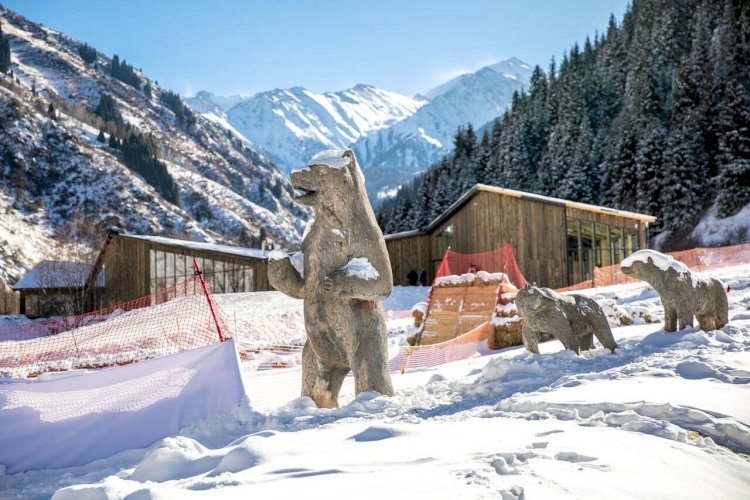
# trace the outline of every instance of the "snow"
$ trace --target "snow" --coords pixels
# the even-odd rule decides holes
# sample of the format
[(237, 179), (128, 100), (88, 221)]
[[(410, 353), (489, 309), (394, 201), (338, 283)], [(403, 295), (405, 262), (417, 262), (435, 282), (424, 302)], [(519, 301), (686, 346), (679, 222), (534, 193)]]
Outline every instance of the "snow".
[(237, 407), (246, 398), (233, 341), (183, 352), (175, 355), (81, 375), (47, 380), (26, 380), (0, 384), (0, 426), (5, 432), (0, 433), (0, 464), (6, 464), (9, 474), (26, 470), (77, 466), (133, 448), (148, 446), (156, 440), (173, 434), (193, 421)]
[(411, 311), (420, 313), (423, 317), (426, 316), (427, 311), (429, 303), (425, 302), (418, 302), (412, 307)]
[(683, 263), (674, 259), (673, 257), (666, 255), (654, 250), (644, 249), (634, 253), (622, 261), (620, 267), (631, 267), (634, 262), (642, 262), (647, 264), (650, 258), (654, 265), (663, 271), (665, 271), (670, 268), (674, 269), (683, 280), (685, 276), (690, 276), (693, 288), (700, 283), (705, 282), (706, 278), (702, 275), (691, 270)]
[(296, 269), (300, 276), (304, 278), (304, 254), (302, 251), (298, 251), (290, 256), (290, 261), (293, 267)]
[(644, 249), (636, 252), (624, 259), (619, 266), (624, 267), (631, 267), (634, 262), (641, 262), (647, 264), (649, 259), (651, 259), (654, 265), (661, 270), (665, 271), (670, 268), (674, 269), (678, 274), (689, 273), (690, 270), (684, 263), (677, 261), (672, 257), (650, 249)]
[[(50, 288), (83, 287), (92, 267), (91, 264), (79, 262), (67, 262), (43, 260), (28, 272), (12, 287), (17, 290), (26, 289)], [(103, 287), (103, 281), (97, 285)]]
[(268, 259), (271, 260), (276, 261), (283, 260), (289, 257), (289, 256), (286, 251), (278, 250), (272, 250), (268, 255)]
[(449, 285), (454, 286), (462, 284), (472, 283), (477, 279), (479, 279), (486, 283), (495, 282), (509, 282), (506, 274), (498, 272), (492, 273), (485, 271), (479, 271), (476, 273), (465, 273), (461, 275), (449, 275), (440, 277), (435, 280), (434, 285), (441, 286)]
[(716, 214), (717, 211), (716, 204), (713, 204), (707, 213), (695, 227), (690, 235), (691, 240), (699, 241), (701, 246), (711, 247), (725, 245), (733, 245), (747, 242), (750, 235), (750, 204), (746, 205), (734, 215), (723, 219), (718, 218)]
[(308, 163), (308, 166), (317, 165), (326, 165), (333, 168), (342, 169), (348, 167), (350, 160), (349, 158), (344, 156), (345, 150), (324, 150), (312, 156)]
[[(248, 392), (272, 379), (278, 403), (271, 407), (246, 406), (196, 422), (149, 446), (133, 449), (77, 467), (0, 475), (0, 482), (8, 496), (69, 498), (182, 497), (240, 497), (269, 495), (275, 497), (348, 498), (354, 490), (361, 499), (408, 496), (423, 498), (601, 498), (603, 492), (614, 498), (744, 498), (750, 486), (750, 405), (750, 318), (745, 316), (750, 304), (750, 264), (721, 270), (719, 277), (729, 285), (730, 324), (718, 331), (703, 332), (695, 328), (666, 334), (658, 323), (613, 327), (619, 347), (614, 354), (603, 348), (576, 355), (554, 341), (540, 343), (541, 354), (531, 354), (518, 346), (431, 368), (392, 374), (395, 394), (392, 398), (366, 392), (354, 398), (350, 378), (345, 381), (339, 409), (317, 409), (308, 398), (294, 398), (299, 388), (299, 369), (286, 369), (278, 373), (244, 371)], [(634, 306), (655, 312), (661, 308), (657, 294), (642, 282), (577, 292), (601, 300), (613, 300), (623, 311)], [(238, 310), (248, 310), (247, 319), (293, 312), (300, 301), (267, 294), (235, 294), (230, 303)], [(407, 332), (396, 334), (409, 319), (391, 319), (389, 343)], [(410, 295), (420, 287), (396, 287), (394, 295)]]
[(260, 249), (239, 247), (203, 242), (191, 241), (157, 236), (133, 235), (123, 235), (124, 237), (148, 241), (159, 244), (194, 250), (200, 250), (259, 259), (267, 259), (266, 252)]
[(352, 258), (342, 269), (347, 276), (360, 278), (366, 280), (373, 280), (379, 278), (379, 273), (373, 266), (366, 257), (360, 257), (358, 258)]

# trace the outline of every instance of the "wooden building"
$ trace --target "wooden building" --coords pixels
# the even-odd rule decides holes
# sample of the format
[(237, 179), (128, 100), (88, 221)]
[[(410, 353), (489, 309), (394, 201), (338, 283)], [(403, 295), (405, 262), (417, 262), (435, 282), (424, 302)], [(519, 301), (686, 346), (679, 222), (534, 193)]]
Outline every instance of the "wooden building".
[[(43, 260), (25, 274), (14, 286), (13, 290), (19, 292), (19, 314), (25, 315), (31, 318), (50, 316), (71, 316), (84, 312), (84, 288), (87, 278), (90, 274), (92, 267), (90, 263)], [(100, 293), (104, 282), (100, 279), (92, 283), (92, 288), (96, 293)]]
[(395, 285), (408, 285), (407, 274), (412, 270), (425, 269), (432, 278), (447, 248), (459, 253), (480, 253), (493, 250), (511, 240), (517, 262), (526, 279), (541, 286), (560, 288), (592, 278), (594, 268), (618, 263), (633, 252), (648, 246), (648, 224), (657, 219), (651, 216), (485, 185), (477, 184), (463, 195), (442, 214), (421, 231), (409, 231), (385, 236), (391, 262)]
[[(197, 261), (206, 281), (214, 293), (250, 292), (272, 290), (267, 280), (267, 256), (265, 250), (236, 247), (153, 236), (128, 235), (111, 232), (94, 264), (86, 283), (87, 309), (91, 310), (131, 300), (173, 285), (194, 274), (193, 259)], [(97, 280), (104, 284), (100, 292), (91, 285)]]

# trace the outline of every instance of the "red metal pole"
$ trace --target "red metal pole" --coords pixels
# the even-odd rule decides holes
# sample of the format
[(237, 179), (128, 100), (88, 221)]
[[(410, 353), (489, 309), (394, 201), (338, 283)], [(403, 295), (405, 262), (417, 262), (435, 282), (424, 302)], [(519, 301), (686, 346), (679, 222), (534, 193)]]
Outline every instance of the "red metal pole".
[(214, 320), (220, 342), (224, 342), (224, 337), (217, 319), (211, 298), (209, 294), (204, 280), (202, 276), (202, 272), (199, 268), (194, 257), (193, 259), (193, 264), (195, 273), (198, 277), (207, 300), (212, 316)]

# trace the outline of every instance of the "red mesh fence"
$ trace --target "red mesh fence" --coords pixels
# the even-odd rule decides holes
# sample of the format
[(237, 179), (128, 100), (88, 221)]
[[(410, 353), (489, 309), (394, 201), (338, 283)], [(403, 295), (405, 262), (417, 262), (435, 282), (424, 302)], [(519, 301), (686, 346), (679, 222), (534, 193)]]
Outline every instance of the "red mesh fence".
[(440, 343), (422, 346), (408, 346), (402, 347), (397, 355), (389, 360), (389, 371), (403, 373), (410, 370), (433, 367), (446, 363), (489, 353), (487, 339), (493, 327), (487, 322), (468, 332), (453, 339)]
[(519, 289), (524, 287), (527, 283), (516, 261), (510, 241), (504, 246), (492, 251), (475, 254), (462, 254), (448, 249), (445, 254), (437, 271), (435, 279), (446, 276), (485, 271), (492, 273), (501, 272), (507, 275), (511, 282)]
[(26, 377), (49, 371), (58, 371), (79, 368), (99, 368), (162, 356), (219, 342), (229, 335), (221, 313), (216, 307), (207, 284), (197, 275), (171, 287), (158, 291), (151, 295), (82, 315), (29, 323), (0, 325), (0, 377)]
[[(687, 265), (691, 270), (699, 272), (735, 265), (750, 264), (750, 243), (732, 246), (712, 248), (698, 248), (666, 254)], [(594, 278), (563, 288), (558, 289), (558, 291), (570, 291), (636, 282), (640, 280), (626, 276), (620, 269), (620, 264), (599, 268), (594, 267)]]

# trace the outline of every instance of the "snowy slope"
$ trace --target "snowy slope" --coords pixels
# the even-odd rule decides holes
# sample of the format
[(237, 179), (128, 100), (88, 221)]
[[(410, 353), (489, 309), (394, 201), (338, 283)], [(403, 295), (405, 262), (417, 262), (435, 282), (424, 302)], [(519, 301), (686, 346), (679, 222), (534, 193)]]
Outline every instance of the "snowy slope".
[[(659, 324), (640, 324), (612, 329), (620, 348), (613, 354), (601, 348), (576, 356), (554, 341), (542, 343), (540, 356), (516, 347), (434, 368), (393, 376), (396, 395), (390, 398), (368, 393), (352, 398), (350, 380), (344, 386), (343, 407), (333, 410), (316, 409), (308, 399), (296, 399), (280, 407), (259, 411), (245, 407), (195, 424), (145, 449), (135, 449), (76, 468), (0, 475), (0, 483), (9, 497), (40, 498), (132, 498), (242, 498), (265, 495), (283, 498), (402, 498), (594, 498), (743, 499), (750, 487), (750, 405), (750, 266), (745, 265), (716, 272), (730, 287), (730, 324), (718, 331), (703, 332), (693, 328), (668, 335)], [(625, 310), (644, 308), (659, 318), (660, 299), (649, 287), (637, 283), (586, 291), (599, 302), (612, 301)], [(254, 308), (261, 318), (266, 304), (271, 316), (296, 307), (278, 295), (247, 294), (245, 307), (235, 298), (231, 301), (237, 308)], [(284, 388), (255, 373), (245, 379), (247, 387), (265, 384), (292, 397), (299, 380)], [(390, 320), (391, 335), (395, 335), (405, 320)]]
[[(200, 117), (189, 130), (179, 123), (161, 98), (165, 91), (151, 81), (152, 97), (108, 75), (111, 61), (99, 53), (94, 64), (86, 64), (78, 54), (78, 43), (67, 36), (28, 21), (0, 7), (3, 32), (11, 44), (13, 80), (8, 76), (0, 77), (0, 279), (11, 284), (39, 259), (61, 256), (55, 242), (70, 236), (62, 233), (67, 222), (79, 215), (101, 232), (112, 224), (134, 233), (150, 233), (226, 243), (257, 241), (262, 232), (281, 244), (298, 242), (306, 215), (292, 200), (290, 186), (273, 164), (249, 146), (246, 140), (217, 124)], [(96, 141), (98, 130), (93, 112), (103, 94), (111, 95), (129, 128), (151, 136), (159, 146), (158, 153), (178, 186), (179, 205), (173, 205), (123, 163), (121, 151)], [(149, 79), (137, 72), (143, 87)]]
[(194, 97), (186, 99), (187, 103), (200, 112), (225, 120), (282, 169), (287, 171), (306, 162), (313, 154), (326, 149), (339, 149), (347, 146), (366, 134), (389, 126), (411, 115), (425, 102), (368, 85), (358, 85), (353, 88), (338, 92), (318, 93), (299, 87), (262, 92), (235, 103), (236, 98), (226, 98), (215, 96), (207, 92), (200, 92)]
[(439, 158), (452, 150), (454, 136), (458, 127), (470, 123), (477, 128), (499, 117), (510, 105), (514, 92), (519, 92), (527, 86), (532, 71), (532, 67), (515, 58), (480, 69), (474, 73), (459, 76), (426, 93), (430, 101), (410, 117), (388, 128), (369, 134), (355, 143), (353, 148), (364, 170), (370, 194), (381, 193), (411, 179), (414, 175), (435, 163)]

